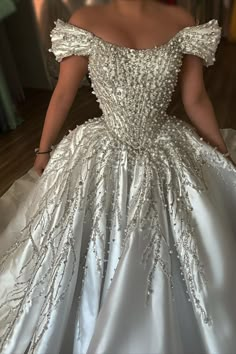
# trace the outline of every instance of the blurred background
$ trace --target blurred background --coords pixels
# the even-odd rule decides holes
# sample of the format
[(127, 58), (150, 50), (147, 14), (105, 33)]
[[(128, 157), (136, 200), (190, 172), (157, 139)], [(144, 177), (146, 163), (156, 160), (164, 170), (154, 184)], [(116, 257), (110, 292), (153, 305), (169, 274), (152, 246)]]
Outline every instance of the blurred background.
[[(32, 167), (35, 155), (34, 150), (39, 144), (44, 120), (49, 101), (58, 78), (59, 64), (55, 60), (53, 54), (47, 51), (50, 47), (50, 32), (54, 26), (54, 21), (60, 18), (66, 22), (73, 12), (81, 6), (107, 2), (103, 0), (0, 0), (0, 195), (4, 193), (16, 179), (20, 177)], [(206, 86), (215, 108), (217, 118), (221, 128), (236, 128), (236, 0), (165, 0), (166, 3), (180, 5), (191, 11), (199, 24), (208, 21), (213, 18), (218, 19), (219, 23), (223, 30), (223, 34), (217, 55), (217, 60), (214, 66), (204, 70)], [(90, 118), (101, 115), (95, 96), (91, 94), (90, 81), (85, 77), (81, 85), (68, 117), (58, 138), (58, 143), (68, 130)], [(184, 112), (179, 95), (178, 87), (170, 109), (170, 113), (178, 114), (183, 120), (188, 120)]]

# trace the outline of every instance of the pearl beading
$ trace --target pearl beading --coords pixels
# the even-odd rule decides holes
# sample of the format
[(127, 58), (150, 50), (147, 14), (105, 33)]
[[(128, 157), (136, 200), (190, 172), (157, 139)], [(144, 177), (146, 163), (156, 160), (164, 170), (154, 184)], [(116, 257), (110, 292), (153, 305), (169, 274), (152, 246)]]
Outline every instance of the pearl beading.
[[(17, 320), (27, 309), (27, 305), (37, 300), (41, 306), (40, 314), (28, 352), (33, 354), (50, 325), (51, 318), (58, 307), (63, 305), (66, 294), (72, 289), (79, 271), (83, 272), (77, 315), (80, 319), (80, 305), (86, 300), (83, 296), (91, 258), (95, 258), (97, 269), (97, 292), (103, 287), (103, 294), (107, 293), (119, 263), (132, 236), (137, 231), (146, 242), (140, 262), (148, 269), (145, 305), (149, 303), (153, 288), (153, 278), (157, 267), (164, 273), (172, 290), (171, 258), (175, 252), (181, 263), (180, 269), (190, 301), (202, 316), (204, 322), (210, 326), (211, 320), (204, 303), (196, 295), (194, 269), (198, 268), (198, 275), (203, 288), (207, 283), (200, 259), (191, 205), (188, 195), (189, 187), (201, 193), (207, 193), (203, 166), (211, 160), (219, 169), (223, 162), (230, 171), (234, 167), (215, 149), (211, 148), (207, 157), (202, 139), (198, 137), (193, 128), (166, 112), (176, 85), (184, 54), (193, 54), (202, 58), (207, 66), (213, 64), (215, 52), (220, 39), (220, 29), (216, 20), (197, 26), (185, 28), (164, 45), (142, 50), (121, 47), (107, 42), (89, 32), (58, 20), (51, 34), (53, 52), (59, 62), (68, 55), (89, 55), (89, 73), (94, 93), (103, 112), (102, 116), (91, 119), (65, 136), (52, 154), (50, 161), (28, 200), (28, 221), (18, 238), (2, 257), (0, 266), (4, 270), (14, 256), (25, 248), (29, 249), (13, 290), (9, 292), (7, 301), (1, 304), (0, 312), (5, 314), (6, 326), (0, 343), (0, 349), (6, 345)], [(169, 215), (175, 238), (173, 251), (161, 226), (160, 207)], [(119, 184), (119, 177), (121, 172), (127, 175), (127, 195), (122, 198), (124, 191)], [(133, 181), (137, 169), (142, 177), (140, 182)], [(75, 237), (75, 228), (80, 236)], [(97, 313), (102, 304), (97, 304)], [(34, 200), (39, 202), (34, 208)]]

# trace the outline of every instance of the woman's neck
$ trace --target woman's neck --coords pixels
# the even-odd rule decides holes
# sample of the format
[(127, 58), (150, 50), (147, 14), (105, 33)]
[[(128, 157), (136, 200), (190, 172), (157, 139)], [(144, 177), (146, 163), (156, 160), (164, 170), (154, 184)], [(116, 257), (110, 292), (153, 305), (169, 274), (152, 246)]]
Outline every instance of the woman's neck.
[(149, 6), (151, 2), (154, 2), (151, 0), (111, 0), (109, 6), (118, 14), (122, 16), (133, 17), (131, 18), (137, 17), (137, 18), (144, 15), (148, 12)]

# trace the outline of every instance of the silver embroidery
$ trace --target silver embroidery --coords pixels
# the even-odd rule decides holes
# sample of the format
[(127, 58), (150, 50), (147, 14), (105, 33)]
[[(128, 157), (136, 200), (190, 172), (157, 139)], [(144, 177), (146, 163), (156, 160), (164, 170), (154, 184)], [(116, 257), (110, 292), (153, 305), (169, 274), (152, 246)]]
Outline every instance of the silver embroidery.
[[(186, 285), (190, 300), (202, 316), (205, 323), (210, 324), (210, 318), (205, 307), (196, 294), (194, 279), (194, 269), (198, 269), (198, 274), (203, 286), (207, 283), (204, 274), (204, 268), (200, 260), (192, 215), (192, 207), (188, 195), (188, 187), (193, 188), (200, 193), (207, 192), (203, 168), (210, 161), (220, 168), (222, 162), (230, 171), (234, 168), (217, 150), (210, 147), (210, 157), (205, 155), (205, 146), (192, 127), (173, 116), (166, 114), (176, 85), (184, 54), (194, 54), (204, 59), (205, 66), (214, 63), (215, 50), (220, 39), (220, 30), (216, 20), (180, 31), (174, 38), (164, 45), (150, 49), (133, 50), (106, 42), (87, 31), (58, 20), (52, 32), (52, 51), (59, 62), (67, 55), (89, 55), (89, 76), (103, 114), (70, 131), (53, 152), (49, 163), (28, 201), (27, 223), (16, 241), (2, 258), (0, 264), (2, 269), (7, 268), (15, 255), (24, 249), (28, 251), (14, 287), (8, 294), (8, 300), (1, 304), (0, 312), (4, 314), (7, 325), (1, 339), (1, 349), (7, 343), (18, 317), (24, 313), (28, 302), (39, 301), (41, 311), (28, 352), (32, 354), (48, 328), (55, 308), (63, 305), (63, 299), (75, 280), (78, 270), (83, 273), (82, 286), (79, 298), (79, 306), (83, 300), (83, 287), (87, 279), (89, 257), (95, 258), (100, 288), (104, 279), (111, 282), (119, 262), (133, 232), (139, 231), (146, 243), (140, 262), (149, 269), (146, 296), (146, 306), (153, 291), (153, 276), (157, 267), (164, 273), (172, 290), (171, 259), (173, 251), (162, 227), (159, 208), (167, 212), (174, 232), (176, 251), (181, 264), (180, 270)], [(127, 172), (127, 199), (119, 202), (121, 196), (124, 191), (119, 183), (122, 170)], [(136, 168), (143, 177), (138, 181), (133, 179)], [(72, 232), (80, 224), (81, 238)], [(117, 252), (118, 258), (110, 257), (111, 252)], [(33, 206), (37, 199), (37, 209)]]

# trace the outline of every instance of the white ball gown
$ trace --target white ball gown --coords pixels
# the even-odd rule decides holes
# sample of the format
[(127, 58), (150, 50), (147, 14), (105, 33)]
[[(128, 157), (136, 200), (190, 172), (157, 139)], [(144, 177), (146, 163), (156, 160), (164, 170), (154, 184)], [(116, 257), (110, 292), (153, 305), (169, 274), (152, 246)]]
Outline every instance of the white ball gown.
[[(70, 55), (89, 56), (89, 77), (103, 113), (70, 131), (56, 147), (42, 176), (37, 179), (32, 170), (16, 182), (10, 190), (1, 198), (2, 220), (0, 246), (1, 250), (0, 327), (0, 353), (5, 354), (66, 354), (236, 354), (236, 284), (235, 280), (236, 258), (236, 168), (223, 154), (199, 137), (195, 128), (166, 112), (175, 89), (184, 54), (200, 56), (206, 66), (213, 65), (222, 30), (214, 19), (206, 23), (182, 29), (166, 44), (147, 49), (133, 49), (109, 43), (92, 33), (58, 19), (51, 33), (52, 51), (59, 62)], [(236, 130), (226, 129), (221, 131), (234, 158), (236, 150)]]

